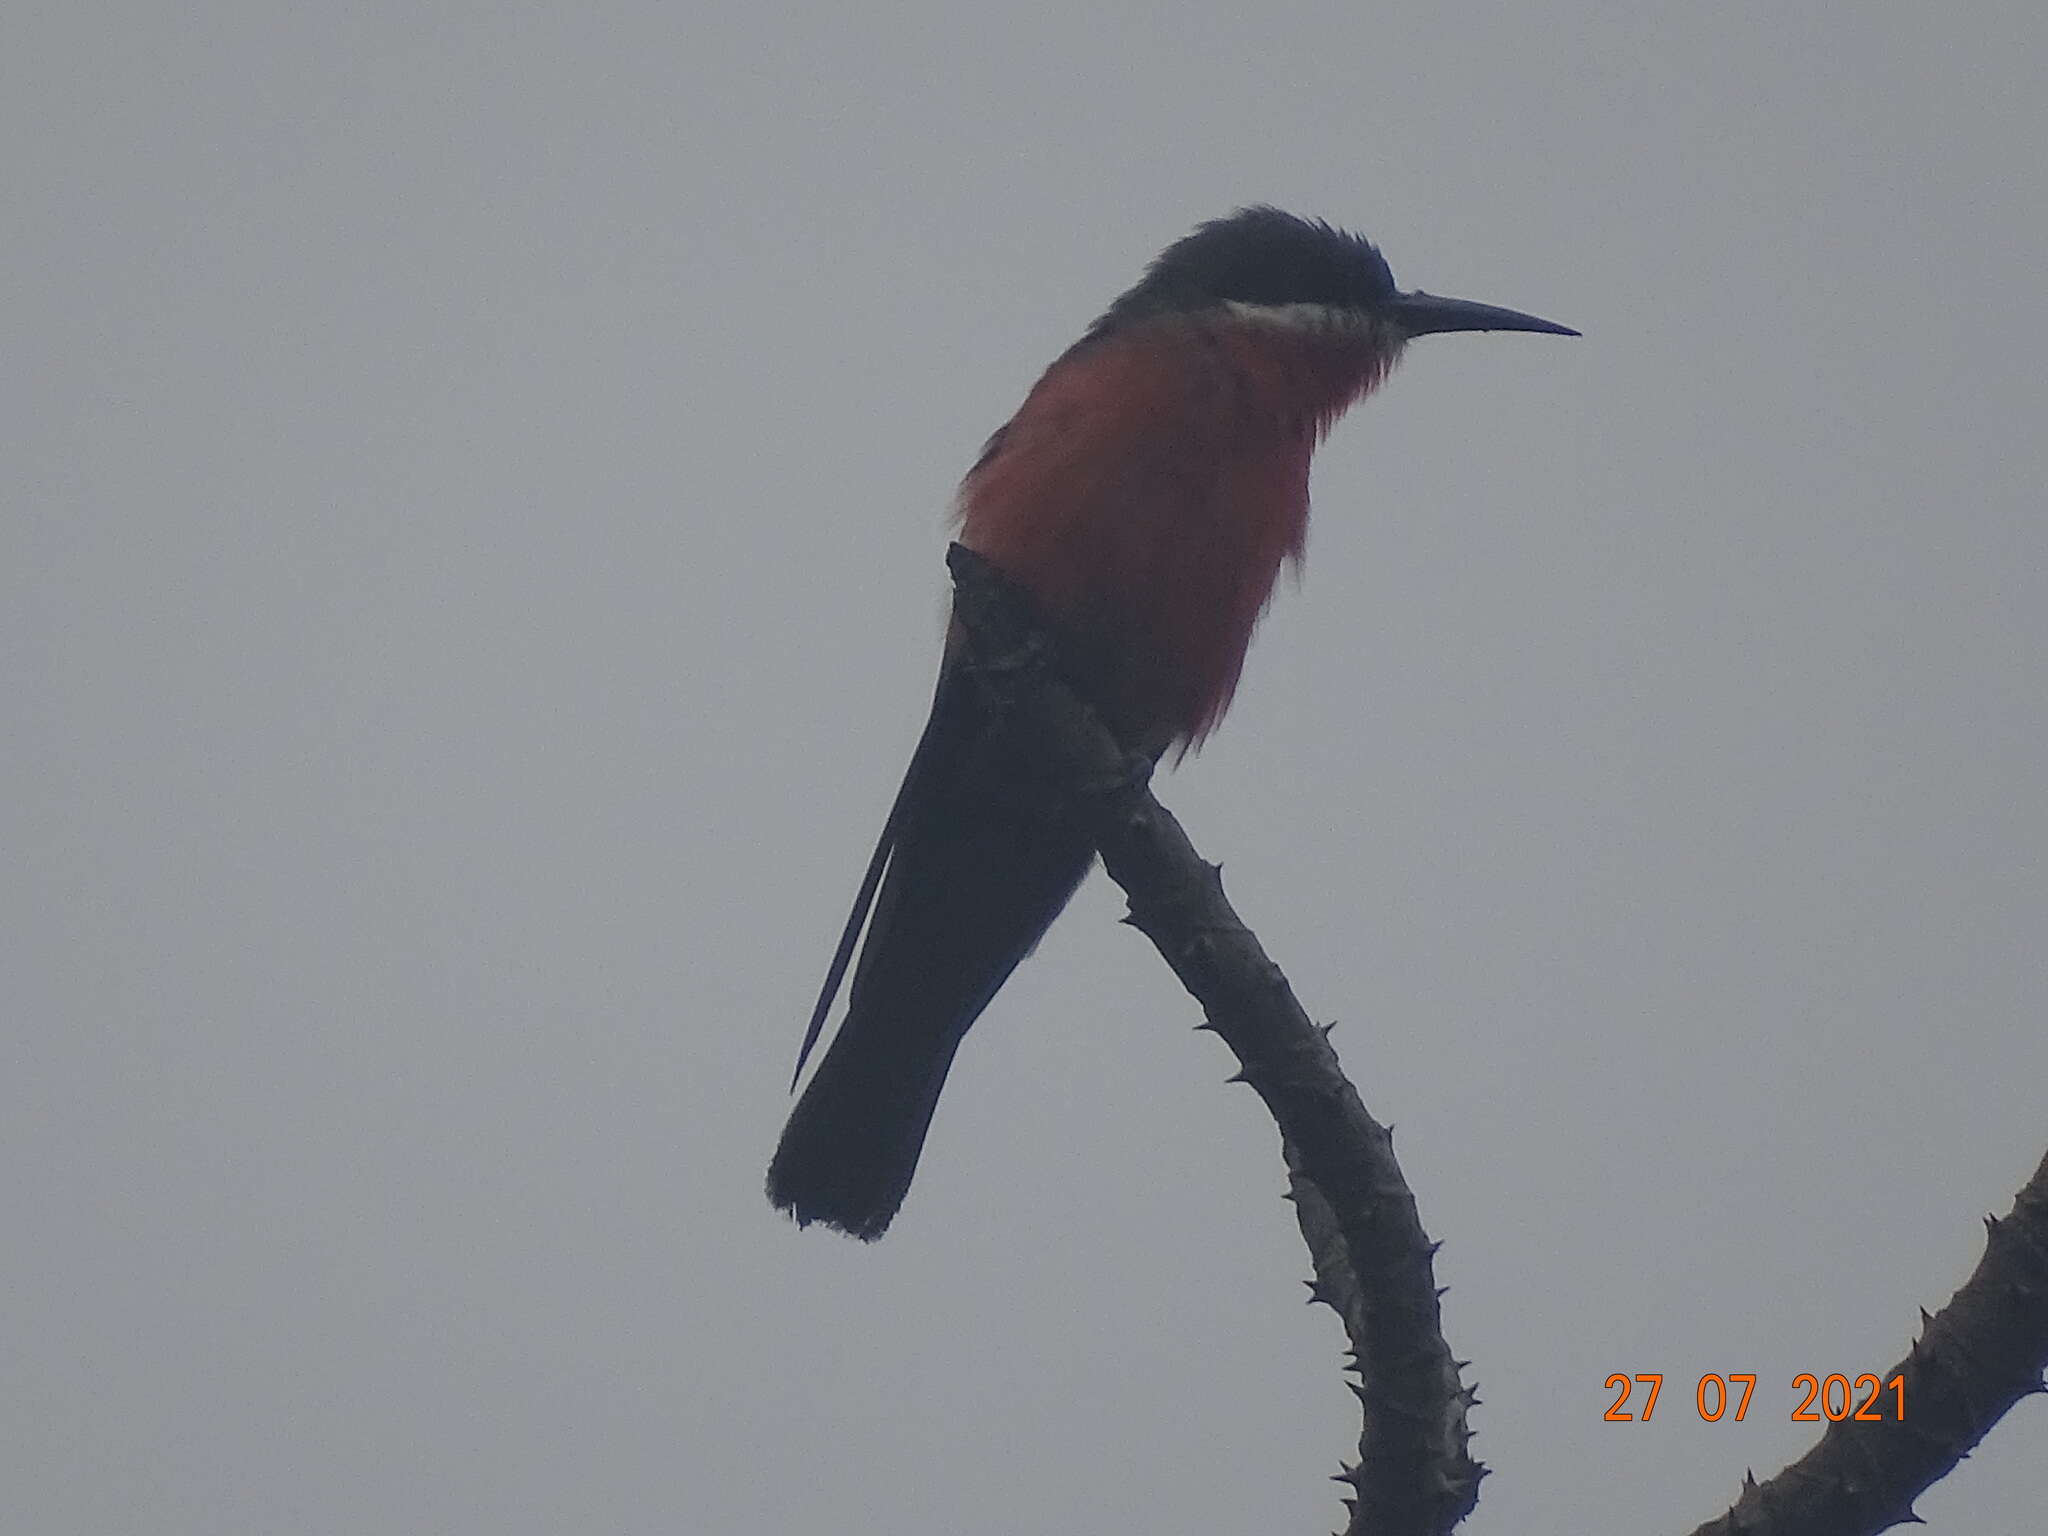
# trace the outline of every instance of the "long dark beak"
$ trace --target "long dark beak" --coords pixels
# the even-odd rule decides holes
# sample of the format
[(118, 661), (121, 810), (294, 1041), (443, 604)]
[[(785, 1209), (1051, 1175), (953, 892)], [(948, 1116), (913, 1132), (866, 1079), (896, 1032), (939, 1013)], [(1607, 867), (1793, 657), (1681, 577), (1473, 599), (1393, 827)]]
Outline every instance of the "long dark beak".
[(1418, 291), (1397, 294), (1378, 306), (1413, 336), (1460, 331), (1521, 331), (1573, 336), (1582, 334), (1573, 329), (1517, 311), (1478, 302), (1437, 296)]

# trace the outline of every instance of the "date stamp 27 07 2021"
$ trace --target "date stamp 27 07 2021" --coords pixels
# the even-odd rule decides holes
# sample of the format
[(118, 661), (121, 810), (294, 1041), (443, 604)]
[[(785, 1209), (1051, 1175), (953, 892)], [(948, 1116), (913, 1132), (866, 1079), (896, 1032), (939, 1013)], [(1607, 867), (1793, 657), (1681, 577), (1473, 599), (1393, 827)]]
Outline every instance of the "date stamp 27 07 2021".
[[(1839, 1372), (1822, 1376), (1803, 1371), (1791, 1379), (1791, 1391), (1801, 1396), (1788, 1415), (1793, 1422), (1841, 1421), (1904, 1422), (1906, 1412), (1904, 1375), (1896, 1375), (1887, 1381), (1867, 1372), (1852, 1378)], [(1741, 1422), (1750, 1410), (1758, 1379), (1754, 1373), (1706, 1373), (1696, 1380), (1693, 1404), (1700, 1420)], [(1617, 1394), (1602, 1418), (1609, 1423), (1648, 1423), (1657, 1409), (1664, 1381), (1663, 1373), (1615, 1374), (1608, 1376), (1604, 1388)]]

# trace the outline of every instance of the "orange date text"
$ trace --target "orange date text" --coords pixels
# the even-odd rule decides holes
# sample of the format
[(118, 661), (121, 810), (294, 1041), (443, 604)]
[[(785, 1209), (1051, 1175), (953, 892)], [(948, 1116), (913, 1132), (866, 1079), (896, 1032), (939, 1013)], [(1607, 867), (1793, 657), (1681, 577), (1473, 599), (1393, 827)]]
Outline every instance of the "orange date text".
[[(1870, 1372), (1858, 1375), (1801, 1373), (1792, 1378), (1792, 1392), (1800, 1398), (1788, 1415), (1793, 1422), (1852, 1421), (1872, 1422), (1905, 1420), (1905, 1383), (1902, 1373), (1884, 1381)], [(1758, 1378), (1754, 1373), (1707, 1373), (1697, 1379), (1692, 1397), (1698, 1418), (1704, 1422), (1743, 1421), (1750, 1409)], [(1650, 1422), (1658, 1406), (1664, 1379), (1663, 1373), (1615, 1374), (1606, 1378), (1605, 1389), (1617, 1395), (1603, 1416), (1606, 1422)]]

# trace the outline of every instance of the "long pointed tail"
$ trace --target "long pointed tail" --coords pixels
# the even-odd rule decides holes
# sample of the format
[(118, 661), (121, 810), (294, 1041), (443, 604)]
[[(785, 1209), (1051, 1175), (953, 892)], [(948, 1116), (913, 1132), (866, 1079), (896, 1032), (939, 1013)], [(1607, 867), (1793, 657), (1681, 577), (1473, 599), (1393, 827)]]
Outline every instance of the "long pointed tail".
[(931, 717), (877, 853), (887, 861), (851, 990), (847, 1017), (789, 1120), (769, 1171), (768, 1196), (802, 1223), (821, 1221), (869, 1241), (885, 1232), (909, 1188), (939, 1095), (961, 1038), (1067, 902), (1094, 858), (1093, 846), (1056, 801), (1029, 783), (1000, 743), (993, 742), (971, 682), (948, 673), (941, 678)]

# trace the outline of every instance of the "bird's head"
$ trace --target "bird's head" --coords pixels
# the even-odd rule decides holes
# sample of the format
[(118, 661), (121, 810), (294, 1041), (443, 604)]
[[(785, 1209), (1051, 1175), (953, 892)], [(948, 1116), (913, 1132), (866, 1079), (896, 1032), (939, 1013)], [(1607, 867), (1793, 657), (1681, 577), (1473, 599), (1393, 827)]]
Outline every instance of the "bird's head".
[(1139, 282), (1117, 299), (1087, 332), (1089, 341), (1116, 334), (1155, 318), (1220, 312), (1246, 324), (1264, 324), (1300, 331), (1376, 336), (1391, 352), (1414, 336), (1453, 331), (1514, 330), (1576, 336), (1570, 328), (1523, 313), (1478, 302), (1398, 290), (1385, 257), (1365, 238), (1268, 206), (1254, 206), (1202, 225), (1155, 258)]

